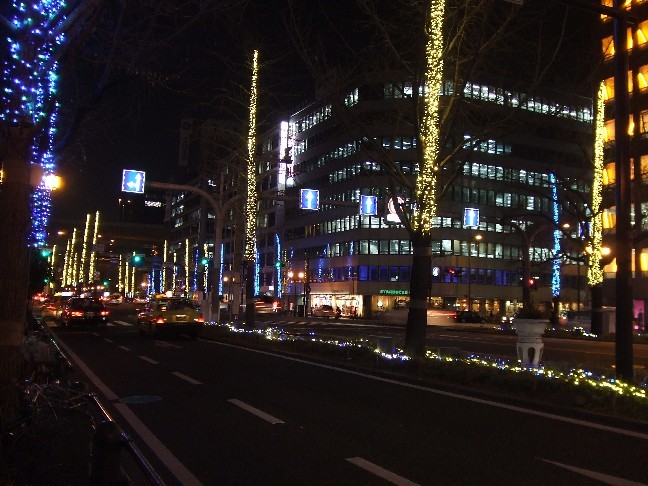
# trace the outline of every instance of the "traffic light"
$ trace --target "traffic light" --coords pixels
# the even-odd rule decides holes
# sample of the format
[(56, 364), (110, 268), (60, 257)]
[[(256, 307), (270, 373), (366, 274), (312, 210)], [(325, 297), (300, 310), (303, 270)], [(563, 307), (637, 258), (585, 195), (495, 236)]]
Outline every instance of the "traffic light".
[(140, 266), (143, 264), (144, 260), (144, 259), (143, 255), (139, 254), (133, 254), (131, 258), (131, 263), (132, 261), (133, 266)]
[(50, 257), (52, 253), (52, 250), (49, 248), (42, 248), (41, 247), (40, 252), (41, 257), (46, 258)]
[(202, 257), (204, 258), (201, 258), (200, 263), (201, 265), (206, 266), (209, 264), (210, 260), (210, 259), (206, 257)]
[(537, 290), (537, 283), (536, 279), (532, 278), (530, 278), (529, 281), (529, 288), (532, 290)]

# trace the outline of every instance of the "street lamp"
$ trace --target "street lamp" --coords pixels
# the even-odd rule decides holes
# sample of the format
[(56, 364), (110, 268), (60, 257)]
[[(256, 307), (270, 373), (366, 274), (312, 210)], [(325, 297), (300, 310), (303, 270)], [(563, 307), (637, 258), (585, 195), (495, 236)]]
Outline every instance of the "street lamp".
[(297, 317), (297, 282), (301, 281), (304, 277), (304, 272), (299, 272), (296, 274), (291, 269), (287, 274), (291, 282), (293, 289), (293, 296), (294, 304), (293, 315)]
[[(472, 239), (468, 243), (468, 297), (468, 311), (472, 311), (471, 290), (472, 273), (471, 258), (473, 243)], [(479, 242), (482, 238), (482, 234), (478, 234), (473, 237), (473, 241)]]
[(232, 311), (232, 303), (233, 297), (232, 290), (232, 286), (235, 281), (235, 277), (224, 276), (222, 281), (229, 285), (228, 286), (227, 303), (228, 301), (228, 314), (231, 321)]

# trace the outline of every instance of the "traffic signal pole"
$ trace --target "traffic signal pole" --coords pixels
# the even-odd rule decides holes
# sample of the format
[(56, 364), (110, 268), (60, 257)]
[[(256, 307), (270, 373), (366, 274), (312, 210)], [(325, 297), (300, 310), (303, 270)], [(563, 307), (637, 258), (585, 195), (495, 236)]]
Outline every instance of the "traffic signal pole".
[(146, 185), (155, 189), (161, 189), (173, 191), (186, 191), (195, 193), (203, 197), (212, 207), (215, 213), (214, 242), (214, 250), (213, 267), (211, 283), (211, 309), (214, 320), (217, 324), (220, 319), (220, 315), (219, 286), (221, 278), (221, 253), (222, 235), (226, 211), (243, 197), (239, 194), (232, 197), (225, 201), (222, 200), (222, 193), (220, 196), (221, 200), (217, 200), (209, 193), (201, 188), (189, 185), (155, 182), (148, 182), (147, 180)]

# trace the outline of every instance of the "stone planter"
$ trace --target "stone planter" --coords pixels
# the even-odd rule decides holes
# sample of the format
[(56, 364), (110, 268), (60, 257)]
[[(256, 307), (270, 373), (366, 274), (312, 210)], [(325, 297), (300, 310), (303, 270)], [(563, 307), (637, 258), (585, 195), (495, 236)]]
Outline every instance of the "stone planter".
[(534, 367), (539, 367), (542, 356), (544, 345), (541, 337), (549, 323), (546, 319), (525, 319), (515, 318), (514, 323), (518, 337), (517, 346), (517, 352), (518, 358), (523, 366)]

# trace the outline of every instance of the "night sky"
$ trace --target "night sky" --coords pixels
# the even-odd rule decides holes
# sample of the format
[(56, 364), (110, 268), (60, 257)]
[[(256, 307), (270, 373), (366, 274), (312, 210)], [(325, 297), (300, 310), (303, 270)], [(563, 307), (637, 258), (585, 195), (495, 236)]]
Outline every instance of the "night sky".
[[(61, 91), (60, 139), (58, 154), (59, 173), (65, 181), (65, 187), (53, 196), (52, 220), (83, 220), (86, 214), (100, 210), (106, 220), (116, 221), (122, 169), (146, 170), (148, 180), (168, 181), (177, 165), (180, 121), (183, 117), (225, 120), (240, 131), (242, 148), (247, 131), (247, 111), (251, 53), (255, 48), (260, 50), (259, 101), (259, 132), (273, 125), (305, 102), (314, 100), (314, 83), (308, 69), (324, 70), (341, 64), (345, 73), (363, 69), (362, 61), (374, 59), (385, 46), (351, 0), (198, 0), (187, 2), (161, 0), (154, 2), (124, 2), (128, 10), (120, 12), (118, 2), (110, 3), (89, 27), (78, 33), (60, 61)], [(406, 0), (376, 2), (380, 14), (392, 19), (399, 48), (407, 55), (417, 51), (417, 18), (407, 18), (403, 5), (413, 3)], [(565, 16), (565, 8), (553, 6), (548, 15), (530, 16), (537, 29), (528, 33), (529, 43), (539, 38), (547, 51), (552, 38), (560, 33), (559, 20)], [(502, 63), (502, 69), (527, 69), (512, 52), (510, 60)], [(571, 28), (566, 31), (571, 43), (583, 42), (581, 31)], [(553, 72), (556, 83), (564, 82), (564, 69)], [(295, 48), (302, 42), (310, 52), (301, 56)], [(573, 50), (563, 58), (570, 64), (578, 57)], [(199, 12), (199, 6), (219, 5), (215, 10)], [(584, 14), (571, 10), (570, 17), (583, 20)], [(297, 36), (292, 23), (298, 24), (302, 39)], [(151, 16), (157, 7), (163, 13), (155, 18)], [(510, 4), (499, 2), (499, 8), (511, 8)], [(110, 70), (105, 71), (106, 59), (111, 59)], [(583, 25), (578, 19), (570, 25)], [(115, 35), (118, 23), (122, 29)], [(420, 8), (423, 2), (413, 2)]]

